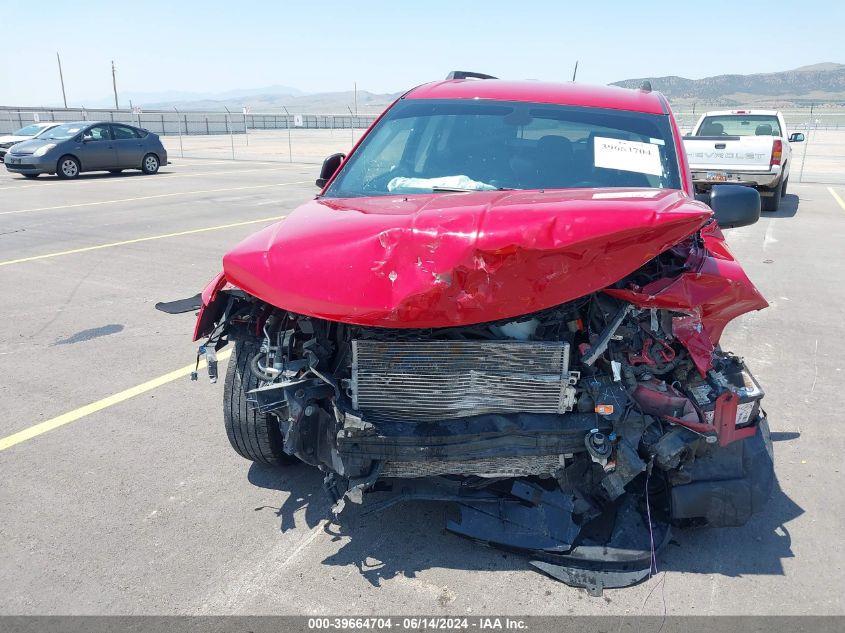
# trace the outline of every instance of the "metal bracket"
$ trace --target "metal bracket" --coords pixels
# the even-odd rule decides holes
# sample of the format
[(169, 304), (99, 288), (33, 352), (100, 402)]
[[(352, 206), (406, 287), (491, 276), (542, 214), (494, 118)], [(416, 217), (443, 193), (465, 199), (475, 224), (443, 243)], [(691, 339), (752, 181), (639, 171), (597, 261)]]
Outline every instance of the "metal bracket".
[(569, 371), (566, 384), (562, 384), (560, 392), (560, 398), (558, 412), (563, 413), (572, 412), (576, 403), (576, 391), (575, 386), (580, 379), (580, 372), (576, 371)]
[(689, 421), (669, 416), (664, 416), (665, 419), (672, 423), (686, 428), (705, 437), (708, 442), (713, 442), (717, 439), (720, 446), (724, 447), (736, 441), (753, 437), (756, 433), (756, 425), (737, 429), (736, 424), (739, 401), (739, 395), (729, 391), (720, 395), (716, 400), (714, 412), (713, 424)]
[(756, 434), (756, 425), (739, 429), (736, 428), (736, 421), (739, 402), (739, 398), (734, 392), (725, 392), (717, 398), (714, 411), (714, 426), (719, 439), (719, 444), (723, 447), (735, 441), (745, 439), (752, 437)]

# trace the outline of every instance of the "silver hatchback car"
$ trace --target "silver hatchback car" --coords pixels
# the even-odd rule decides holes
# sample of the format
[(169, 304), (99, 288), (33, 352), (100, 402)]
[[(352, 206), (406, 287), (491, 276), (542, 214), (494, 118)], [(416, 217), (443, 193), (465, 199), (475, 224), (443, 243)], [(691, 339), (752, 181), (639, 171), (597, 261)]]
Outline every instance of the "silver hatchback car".
[(139, 169), (147, 174), (156, 174), (161, 165), (167, 165), (167, 153), (157, 135), (142, 129), (121, 123), (82, 121), (62, 124), (31, 140), (12, 145), (5, 158), (5, 164), (8, 171), (21, 174), (28, 178), (34, 178), (41, 174), (56, 174), (60, 179), (75, 179), (82, 171), (106, 171), (117, 173), (125, 169)]

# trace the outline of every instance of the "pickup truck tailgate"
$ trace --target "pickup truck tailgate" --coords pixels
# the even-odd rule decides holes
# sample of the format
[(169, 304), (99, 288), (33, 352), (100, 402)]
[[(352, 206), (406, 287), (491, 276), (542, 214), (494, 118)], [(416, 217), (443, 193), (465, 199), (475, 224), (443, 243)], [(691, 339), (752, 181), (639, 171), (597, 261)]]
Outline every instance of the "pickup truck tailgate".
[(737, 171), (765, 171), (769, 170), (774, 137), (768, 136), (690, 136), (684, 137), (683, 142), (691, 171), (715, 170), (732, 172)]

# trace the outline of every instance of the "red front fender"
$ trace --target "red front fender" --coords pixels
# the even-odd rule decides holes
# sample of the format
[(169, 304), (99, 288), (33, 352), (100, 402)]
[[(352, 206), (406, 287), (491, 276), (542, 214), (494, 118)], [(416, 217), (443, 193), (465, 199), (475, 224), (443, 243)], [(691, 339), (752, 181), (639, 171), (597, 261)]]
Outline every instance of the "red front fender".
[(220, 272), (202, 291), (202, 304), (198, 314), (193, 337), (193, 340), (196, 341), (210, 333), (216, 322), (222, 314), (226, 303), (222, 299), (220, 292), (227, 282), (224, 273)]

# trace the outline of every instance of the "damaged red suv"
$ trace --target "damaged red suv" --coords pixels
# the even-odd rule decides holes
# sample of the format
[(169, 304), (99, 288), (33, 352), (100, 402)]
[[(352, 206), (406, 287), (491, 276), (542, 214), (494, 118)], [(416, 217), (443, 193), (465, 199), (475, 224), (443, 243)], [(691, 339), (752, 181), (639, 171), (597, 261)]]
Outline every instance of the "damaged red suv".
[(195, 301), (161, 305), (171, 313), (201, 305), (195, 333), (214, 379), (219, 349), (234, 344), (224, 388), (224, 423), (233, 448), (249, 460), (281, 466), (296, 458), (321, 469), (337, 513), (349, 502), (382, 507), (419, 498), (454, 504), (446, 528), (459, 535), (526, 555), (534, 566), (572, 585), (591, 590), (629, 585), (646, 577), (672, 526), (739, 526), (764, 505), (773, 485), (773, 462), (760, 386), (741, 359), (718, 346), (725, 325), (741, 314), (768, 306), (726, 246), (721, 229), (751, 224), (759, 218), (760, 200), (754, 189), (715, 185), (708, 203), (696, 201), (676, 122), (663, 95), (649, 90), (499, 80), (469, 73), (453, 73), (449, 79), (410, 90), (383, 113), (348, 156), (330, 155), (321, 169), (319, 194), (281, 221), (248, 238), (223, 256), (223, 271)]

